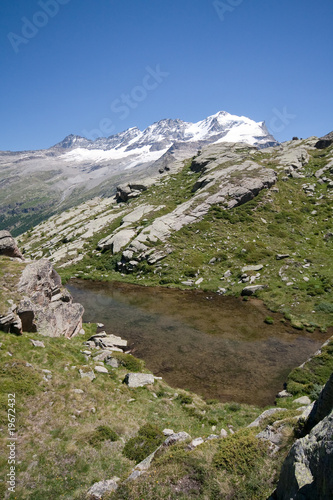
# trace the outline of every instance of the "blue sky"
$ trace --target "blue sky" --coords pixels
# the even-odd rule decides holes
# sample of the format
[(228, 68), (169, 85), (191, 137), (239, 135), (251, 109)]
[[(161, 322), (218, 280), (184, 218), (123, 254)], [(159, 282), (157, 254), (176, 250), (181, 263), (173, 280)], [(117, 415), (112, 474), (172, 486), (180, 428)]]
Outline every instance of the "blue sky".
[(108, 136), (134, 126), (142, 129), (163, 118), (178, 118), (193, 122), (222, 110), (238, 115), (245, 115), (257, 121), (264, 120), (277, 139), (281, 141), (297, 136), (324, 135), (333, 129), (333, 62), (333, 4), (331, 0), (204, 0), (0, 0), (0, 87), (1, 105), (0, 150), (17, 150), (47, 148), (72, 133), (92, 138), (98, 135)]

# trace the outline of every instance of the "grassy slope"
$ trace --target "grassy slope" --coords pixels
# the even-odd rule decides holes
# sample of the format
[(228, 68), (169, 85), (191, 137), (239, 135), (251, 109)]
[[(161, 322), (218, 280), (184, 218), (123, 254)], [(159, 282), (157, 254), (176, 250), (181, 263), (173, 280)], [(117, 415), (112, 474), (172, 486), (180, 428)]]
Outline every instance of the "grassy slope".
[[(260, 408), (236, 404), (223, 404), (216, 401), (205, 402), (196, 395), (177, 391), (188, 398), (179, 397), (175, 399), (175, 391), (161, 381), (145, 388), (129, 389), (122, 381), (129, 368), (109, 369), (109, 374), (98, 374), (94, 382), (87, 382), (79, 377), (79, 368), (86, 365), (93, 367), (97, 363), (85, 360), (82, 343), (94, 330), (94, 325), (85, 325), (86, 334), (72, 339), (42, 337), (37, 334), (25, 334), (19, 337), (0, 332), (0, 370), (2, 382), (2, 392), (0, 402), (0, 424), (4, 431), (1, 438), (1, 448), (5, 449), (7, 434), (7, 392), (16, 394), (17, 462), (17, 489), (14, 498), (39, 500), (65, 498), (70, 499), (84, 499), (86, 491), (94, 482), (116, 476), (125, 479), (135, 464), (124, 456), (122, 452), (125, 442), (136, 434), (139, 428), (147, 422), (157, 425), (161, 430), (166, 427), (177, 431), (185, 430), (194, 438), (200, 436), (205, 437), (231, 425), (238, 431), (222, 454), (230, 463), (220, 468), (214, 466), (214, 456), (219, 451), (221, 440), (208, 442), (193, 452), (184, 452), (183, 445), (171, 448), (154, 463), (148, 475), (121, 488), (112, 498), (143, 498), (148, 499), (171, 498), (219, 498), (228, 491), (229, 498), (265, 498), (274, 486), (280, 464), (286, 453), (292, 435), (293, 421), (288, 419), (285, 445), (273, 459), (265, 454), (259, 458), (252, 439), (257, 430), (248, 433), (240, 430), (260, 413)], [(118, 436), (118, 440), (91, 444), (97, 428), (102, 425), (110, 427)], [(8, 467), (6, 454), (2, 454), (0, 464), (1, 478), (5, 477)], [(43, 340), (45, 348), (31, 346), (30, 338)], [(245, 469), (239, 470), (230, 465), (246, 458)], [(243, 443), (248, 451), (248, 456), (235, 454), (235, 448), (241, 451)], [(52, 378), (47, 381), (43, 370), (51, 370)], [(0, 482), (1, 497), (4, 498), (5, 484)], [(290, 411), (280, 417), (289, 417), (295, 413)], [(83, 393), (77, 394), (72, 389), (82, 389)]]

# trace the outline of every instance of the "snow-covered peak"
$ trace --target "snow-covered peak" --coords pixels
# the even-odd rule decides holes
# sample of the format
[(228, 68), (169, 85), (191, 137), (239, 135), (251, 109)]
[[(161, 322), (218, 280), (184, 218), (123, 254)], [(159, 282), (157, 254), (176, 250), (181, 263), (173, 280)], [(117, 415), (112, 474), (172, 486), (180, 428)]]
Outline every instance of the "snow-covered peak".
[[(171, 147), (177, 144), (188, 143), (188, 147), (195, 148), (198, 142), (200, 146), (223, 142), (240, 142), (261, 147), (265, 147), (278, 144), (268, 131), (264, 122), (256, 122), (244, 116), (235, 116), (223, 110), (196, 123), (190, 123), (177, 119), (163, 119), (152, 124), (142, 131), (134, 127), (107, 138), (100, 138), (94, 141), (89, 141), (81, 137), (72, 135), (65, 138), (57, 147), (69, 150), (64, 156), (64, 160), (72, 160), (82, 162), (90, 162), (94, 163), (119, 160), (124, 161), (128, 158), (132, 166), (139, 163), (154, 161), (158, 159)], [(134, 156), (138, 156), (138, 161), (134, 160)]]

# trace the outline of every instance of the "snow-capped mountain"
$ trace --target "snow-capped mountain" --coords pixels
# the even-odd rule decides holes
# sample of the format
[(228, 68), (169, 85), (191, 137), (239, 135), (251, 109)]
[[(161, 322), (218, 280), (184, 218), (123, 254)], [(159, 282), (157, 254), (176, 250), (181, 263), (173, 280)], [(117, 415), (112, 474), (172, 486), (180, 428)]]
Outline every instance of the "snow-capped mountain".
[(188, 123), (178, 119), (164, 119), (149, 126), (143, 131), (135, 127), (106, 138), (99, 138), (94, 141), (75, 135), (69, 135), (64, 140), (47, 150), (15, 152), (0, 152), (0, 228), (14, 229), (25, 218), (35, 220), (88, 199), (94, 196), (112, 196), (115, 192), (117, 184), (150, 177), (154, 178), (180, 164), (183, 160), (191, 157), (205, 145), (223, 142), (237, 142), (249, 144), (260, 148), (277, 145), (277, 141), (269, 133), (264, 122), (257, 122), (245, 117), (239, 117), (223, 111), (196, 123)]
[(71, 135), (66, 138), (53, 148), (66, 150), (62, 157), (64, 161), (78, 161), (105, 162), (109, 160), (116, 160), (129, 158), (136, 154), (136, 161), (130, 160), (126, 168), (132, 168), (139, 163), (157, 160), (164, 154), (176, 143), (199, 143), (208, 144), (222, 142), (241, 142), (256, 146), (260, 148), (279, 144), (269, 133), (264, 122), (256, 122), (246, 117), (239, 117), (222, 111), (196, 123), (189, 123), (179, 120), (164, 119), (151, 125), (142, 131), (135, 127), (107, 138), (101, 138), (91, 141), (82, 137)]

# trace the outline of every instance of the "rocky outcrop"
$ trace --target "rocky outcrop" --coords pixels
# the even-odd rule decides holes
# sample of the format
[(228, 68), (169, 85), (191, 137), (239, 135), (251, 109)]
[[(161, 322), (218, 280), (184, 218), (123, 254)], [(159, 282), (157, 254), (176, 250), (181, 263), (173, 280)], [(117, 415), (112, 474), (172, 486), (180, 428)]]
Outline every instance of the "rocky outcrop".
[(333, 142), (333, 131), (320, 138), (316, 144), (315, 145), (316, 148), (319, 149), (324, 149), (330, 146)]
[(73, 304), (71, 296), (68, 291), (61, 287), (61, 279), (48, 260), (40, 260), (27, 265), (21, 276), (18, 287), (19, 291), (22, 295), (22, 299), (17, 308), (15, 313), (21, 318), (23, 331), (37, 332), (43, 335), (53, 337), (64, 336), (69, 338), (77, 334), (82, 329), (82, 318), (84, 310), (82, 304)]
[(132, 199), (138, 197), (141, 193), (141, 192), (146, 190), (147, 188), (147, 184), (142, 182), (140, 183), (136, 183), (124, 184), (117, 186), (116, 197), (117, 201), (120, 202), (126, 202), (130, 199)]
[(318, 400), (312, 409), (304, 428), (305, 432), (310, 431), (307, 435), (297, 440), (292, 447), (282, 467), (278, 485), (273, 497), (277, 500), (311, 500), (315, 498), (319, 500), (328, 500), (332, 499), (333, 486), (333, 477), (332, 473), (333, 467), (333, 373), (323, 389)]
[(315, 499), (322, 500), (331, 500), (333, 488), (333, 411), (313, 428), (309, 435), (296, 441), (292, 447), (282, 467), (280, 477), (275, 496), (276, 500), (311, 500)]
[(5, 230), (1, 230), (3, 231), (0, 231), (0, 255), (3, 255), (24, 260), (23, 256), (18, 248), (14, 238), (12, 237), (10, 232)]
[(316, 425), (330, 413), (333, 409), (333, 372), (328, 381), (325, 385), (319, 396), (318, 400), (314, 403), (313, 407), (307, 421), (304, 427), (303, 436), (309, 433), (315, 425)]

